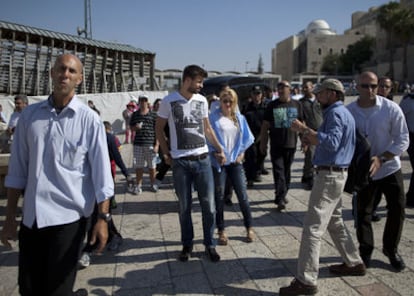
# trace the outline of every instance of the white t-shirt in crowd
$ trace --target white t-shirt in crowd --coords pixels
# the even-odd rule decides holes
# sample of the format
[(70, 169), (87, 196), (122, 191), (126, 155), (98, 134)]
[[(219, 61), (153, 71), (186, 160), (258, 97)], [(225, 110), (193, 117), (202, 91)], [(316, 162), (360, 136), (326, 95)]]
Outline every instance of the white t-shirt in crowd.
[(208, 148), (205, 137), (203, 120), (208, 117), (208, 103), (205, 97), (199, 94), (194, 94), (189, 101), (178, 92), (174, 92), (164, 98), (161, 102), (158, 112), (158, 116), (168, 120), (170, 135), (170, 151), (172, 158), (176, 158), (199, 155), (208, 152)]

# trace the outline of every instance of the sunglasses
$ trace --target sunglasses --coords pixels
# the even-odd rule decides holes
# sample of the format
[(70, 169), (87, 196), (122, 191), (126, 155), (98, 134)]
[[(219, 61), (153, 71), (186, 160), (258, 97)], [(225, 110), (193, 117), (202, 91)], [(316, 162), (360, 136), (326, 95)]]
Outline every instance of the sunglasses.
[(381, 88), (390, 89), (391, 87), (391, 86), (380, 84), (379, 87)]
[(290, 86), (286, 84), (280, 83), (282, 84), (278, 84), (277, 87), (278, 88), (285, 88), (289, 87), (290, 89)]
[(221, 101), (223, 102), (221, 103), (226, 104), (230, 103), (231, 106), (234, 102), (233, 101), (228, 99), (225, 99)]
[(359, 86), (362, 88), (367, 89), (369, 88), (374, 89), (375, 89), (379, 86), (376, 84), (360, 84)]

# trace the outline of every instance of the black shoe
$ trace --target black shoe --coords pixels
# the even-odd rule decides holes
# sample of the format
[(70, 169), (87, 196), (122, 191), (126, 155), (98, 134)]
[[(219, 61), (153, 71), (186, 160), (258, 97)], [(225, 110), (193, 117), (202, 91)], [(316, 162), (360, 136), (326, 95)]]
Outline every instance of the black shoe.
[(88, 295), (88, 291), (87, 290), (82, 288), (83, 289), (79, 289), (73, 292), (73, 296), (86, 296)]
[(390, 262), (390, 263), (397, 271), (401, 271), (405, 269), (406, 266), (402, 258), (397, 252), (393, 253), (390, 253), (383, 249), (383, 252), (385, 256), (389, 258)]
[(406, 203), (406, 207), (410, 208), (414, 208), (414, 201), (409, 200), (407, 199)]
[(363, 261), (366, 268), (369, 268), (370, 266), (371, 259), (371, 255), (360, 255), (360, 256)]
[(372, 219), (371, 217), (372, 222), (377, 222), (381, 220), (381, 217), (375, 212), (373, 213), (372, 214)]
[(317, 286), (309, 285), (302, 284), (299, 280), (295, 279), (291, 282), (290, 286), (285, 287), (281, 287), (279, 291), (279, 295), (315, 295), (318, 291)]
[(183, 262), (187, 262), (191, 256), (191, 254), (193, 247), (191, 246), (184, 246), (179, 256), (179, 260)]
[(215, 248), (213, 247), (206, 247), (206, 253), (211, 262), (216, 262), (220, 261), (220, 255), (217, 253)]
[(313, 181), (309, 181), (305, 182), (303, 186), (304, 190), (309, 191), (311, 191), (313, 186)]
[(284, 210), (286, 207), (287, 200), (286, 197), (283, 198), (276, 196), (275, 197), (274, 203), (277, 205), (277, 210), (280, 211)]
[(248, 180), (247, 183), (247, 188), (253, 188), (254, 186), (254, 181), (252, 180)]
[(364, 276), (366, 273), (366, 268), (364, 264), (363, 263), (353, 266), (348, 266), (344, 263), (340, 264), (334, 265), (329, 266), (329, 269), (330, 273), (341, 276)]
[(269, 171), (265, 169), (262, 169), (261, 172), (262, 175), (269, 175)]
[(232, 198), (225, 198), (224, 200), (224, 204), (228, 206), (232, 206), (233, 204), (232, 200), (230, 199)]

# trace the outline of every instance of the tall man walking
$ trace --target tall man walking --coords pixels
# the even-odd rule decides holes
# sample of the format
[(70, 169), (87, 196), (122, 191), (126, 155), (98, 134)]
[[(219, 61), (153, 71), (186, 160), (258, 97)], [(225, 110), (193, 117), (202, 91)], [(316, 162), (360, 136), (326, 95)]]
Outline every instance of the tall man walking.
[[(109, 156), (104, 127), (98, 115), (75, 96), (75, 89), (83, 81), (82, 64), (75, 55), (65, 54), (58, 57), (51, 71), (53, 83), (53, 94), (46, 100), (26, 107), (22, 113), (15, 131), (8, 174), (5, 181), (8, 199), (6, 217), (1, 238), (3, 244), (10, 246), (9, 239), (15, 238), (17, 229), (16, 214), (19, 195), (24, 191), (23, 217), (19, 234), (19, 272), (18, 279), (20, 295), (58, 295), (67, 296), (71, 295), (75, 280), (79, 253), (86, 229), (86, 219), (92, 214), (96, 201), (98, 205), (98, 220), (94, 227), (91, 244), (99, 240), (98, 252), (102, 252), (106, 244), (108, 236), (108, 223), (111, 218), (109, 211), (110, 197), (114, 195), (114, 185), (111, 174)], [(88, 295), (83, 290), (81, 295)]]
[[(188, 261), (193, 248), (194, 231), (191, 214), (192, 202), (192, 185), (197, 190), (202, 212), (203, 231), (204, 237), (203, 243), (206, 249), (206, 253), (211, 261), (216, 262), (220, 260), (215, 248), (216, 243), (213, 237), (215, 228), (214, 180), (208, 151), (207, 140), (211, 143), (216, 150), (215, 155), (220, 165), (225, 164), (225, 157), (223, 149), (217, 140), (208, 118), (209, 112), (207, 99), (199, 93), (203, 85), (203, 81), (207, 76), (207, 71), (196, 65), (189, 65), (183, 70), (182, 84), (179, 91), (166, 96), (162, 101), (158, 111), (158, 115), (156, 123), (156, 136), (165, 160), (167, 164), (171, 164), (175, 189), (179, 203), (179, 214), (181, 230), (182, 251), (179, 257), (180, 261)], [(164, 129), (168, 121), (170, 148), (167, 144)]]
[[(307, 126), (313, 130), (317, 130), (320, 126), (322, 122), (323, 117), (322, 112), (320, 105), (315, 96), (313, 92), (314, 87), (312, 81), (308, 81), (302, 85), (302, 89), (303, 97), (299, 100), (302, 105), (303, 113), (303, 118)], [(315, 145), (302, 145), (302, 149), (305, 155), (304, 162), (302, 181), (306, 190), (311, 190), (313, 186), (314, 172), (312, 161), (314, 155), (315, 149)]]
[(366, 266), (369, 267), (374, 245), (373, 230), (371, 225), (375, 194), (379, 190), (385, 195), (388, 212), (383, 237), (383, 254), (389, 258), (391, 265), (398, 271), (405, 269), (405, 264), (398, 252), (398, 246), (402, 232), (405, 214), (405, 201), (403, 179), (400, 156), (409, 147), (409, 134), (404, 115), (400, 107), (393, 101), (377, 95), (378, 81), (377, 75), (372, 72), (365, 72), (360, 75), (357, 86), (359, 98), (347, 106), (355, 119), (357, 128), (369, 141), (371, 148), (371, 164), (369, 172), (371, 179), (368, 185), (357, 193), (357, 237), (360, 245), (359, 250)]
[(280, 295), (313, 295), (317, 293), (317, 282), (319, 267), (319, 260), (321, 240), (324, 233), (328, 231), (344, 262), (343, 264), (329, 266), (330, 273), (342, 276), (348, 275), (361, 276), (365, 274), (366, 269), (361, 259), (342, 218), (342, 201), (341, 197), (347, 177), (347, 169), (353, 157), (355, 146), (355, 121), (344, 105), (344, 89), (342, 83), (335, 79), (325, 79), (321, 85), (314, 90), (323, 110), (323, 123), (317, 131), (311, 129), (296, 119), (292, 124), (292, 129), (302, 133), (304, 142), (316, 146), (313, 163), (316, 167), (316, 174), (308, 205), (308, 210), (305, 215), (296, 276), (290, 286), (280, 288)]

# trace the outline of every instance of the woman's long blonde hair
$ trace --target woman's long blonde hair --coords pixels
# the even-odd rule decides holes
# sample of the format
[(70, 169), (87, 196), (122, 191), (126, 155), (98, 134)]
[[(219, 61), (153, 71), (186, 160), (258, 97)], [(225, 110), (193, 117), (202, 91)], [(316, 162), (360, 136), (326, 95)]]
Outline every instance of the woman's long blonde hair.
[(238, 105), (238, 96), (235, 90), (229, 87), (225, 87), (224, 89), (220, 91), (219, 98), (220, 96), (220, 102), (222, 102), (224, 96), (229, 95), (232, 99), (231, 109), (230, 113), (230, 117), (233, 121), (236, 126), (238, 127), (238, 121), (236, 115), (236, 113)]

